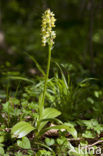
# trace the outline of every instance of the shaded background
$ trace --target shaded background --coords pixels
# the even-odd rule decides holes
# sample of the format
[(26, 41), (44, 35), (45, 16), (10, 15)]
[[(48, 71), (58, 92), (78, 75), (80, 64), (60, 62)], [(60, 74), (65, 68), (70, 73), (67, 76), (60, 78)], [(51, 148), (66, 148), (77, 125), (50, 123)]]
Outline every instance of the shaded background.
[[(64, 64), (69, 71), (71, 76), (77, 81), (85, 77), (93, 77), (98, 78), (102, 80), (102, 76), (103, 72), (102, 68), (103, 64), (103, 1), (101, 0), (28, 0), (0, 0), (0, 70), (1, 76), (14, 75), (24, 75), (34, 77), (34, 74), (40, 74), (36, 68), (33, 62), (28, 57), (25, 52), (35, 57), (36, 59), (43, 67), (45, 70), (47, 59), (47, 48), (41, 47), (41, 39), (40, 35), (41, 23), (41, 16), (45, 9), (50, 8), (55, 14), (57, 20), (56, 23), (56, 31), (57, 35), (53, 52), (52, 53), (53, 60), (58, 62), (60, 64)], [(55, 71), (55, 67), (52, 63), (51, 74)], [(102, 81), (99, 82), (102, 86)]]

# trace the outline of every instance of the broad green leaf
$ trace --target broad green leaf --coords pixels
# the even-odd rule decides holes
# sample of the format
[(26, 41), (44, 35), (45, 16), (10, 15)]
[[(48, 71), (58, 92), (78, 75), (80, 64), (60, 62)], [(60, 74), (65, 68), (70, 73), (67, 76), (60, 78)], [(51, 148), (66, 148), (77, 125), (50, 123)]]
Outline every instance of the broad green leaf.
[(24, 149), (30, 149), (31, 147), (29, 139), (27, 137), (23, 137), (22, 140), (18, 140), (17, 143), (18, 146)]
[(62, 136), (58, 138), (57, 137), (56, 142), (60, 145), (68, 146), (68, 141), (66, 137)]
[(75, 128), (69, 126), (62, 124), (64, 125), (60, 125), (49, 127), (43, 130), (42, 133), (44, 133), (49, 130), (53, 129), (62, 130), (66, 130), (75, 138), (77, 138), (77, 130), (76, 132)]
[(99, 98), (100, 94), (100, 92), (98, 91), (94, 91), (94, 93), (95, 97)]
[(3, 148), (1, 146), (0, 149), (0, 155), (4, 155), (4, 153), (5, 153)]
[(0, 136), (0, 143), (4, 142), (4, 136)]
[(54, 145), (55, 141), (55, 140), (51, 138), (52, 139), (48, 138), (45, 138), (45, 143), (49, 146), (50, 146)]
[(94, 133), (88, 130), (86, 130), (84, 134), (83, 132), (82, 136), (85, 138), (94, 138), (97, 137), (93, 134)]
[(12, 106), (11, 106), (9, 101), (4, 104), (3, 105), (3, 111), (10, 114), (14, 112), (14, 110)]
[(90, 102), (92, 104), (94, 104), (94, 102), (93, 98), (89, 97), (88, 96), (87, 101)]
[(17, 156), (22, 156), (24, 155), (20, 152), (18, 152), (14, 155)]
[(18, 123), (14, 126), (13, 127), (11, 131), (12, 137), (14, 137), (21, 138), (25, 136), (33, 130), (34, 130), (34, 127), (33, 127), (28, 123), (24, 121), (22, 121)]
[(61, 113), (61, 112), (54, 108), (48, 108), (44, 109), (42, 116), (42, 119), (53, 118), (54, 118), (60, 115)]
[[(41, 120), (49, 118), (54, 118), (60, 115), (61, 113), (61, 112), (54, 108), (47, 108), (45, 109), (44, 110), (42, 114), (41, 119)], [(49, 122), (47, 121), (41, 121), (40, 125), (39, 126), (38, 131), (39, 131)]]

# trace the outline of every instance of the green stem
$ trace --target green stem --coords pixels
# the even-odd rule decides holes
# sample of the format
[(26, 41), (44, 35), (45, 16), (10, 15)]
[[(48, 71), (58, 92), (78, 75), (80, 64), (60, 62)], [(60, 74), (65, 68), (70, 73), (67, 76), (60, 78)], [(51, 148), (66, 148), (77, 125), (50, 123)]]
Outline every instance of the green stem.
[[(51, 56), (51, 47), (53, 46), (49, 45), (49, 52), (48, 57), (47, 70), (45, 77), (45, 81), (43, 95), (42, 102), (41, 111), (43, 111), (44, 107), (45, 97), (46, 95), (47, 83), (49, 75), (50, 66)], [(42, 113), (43, 112), (40, 112), (40, 117)]]

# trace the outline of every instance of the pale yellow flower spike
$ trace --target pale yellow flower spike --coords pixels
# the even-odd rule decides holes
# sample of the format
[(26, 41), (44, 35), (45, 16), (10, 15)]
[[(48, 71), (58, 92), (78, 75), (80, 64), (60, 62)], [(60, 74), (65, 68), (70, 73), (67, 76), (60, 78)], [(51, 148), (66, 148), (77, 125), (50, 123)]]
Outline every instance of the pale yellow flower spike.
[(56, 32), (51, 29), (54, 27), (55, 27), (55, 22), (56, 20), (54, 16), (53, 12), (50, 11), (50, 9), (47, 9), (44, 13), (42, 17), (42, 27), (41, 31), (42, 39), (42, 46), (46, 46), (46, 44), (50, 45), (52, 47), (54, 43), (54, 39), (56, 38)]

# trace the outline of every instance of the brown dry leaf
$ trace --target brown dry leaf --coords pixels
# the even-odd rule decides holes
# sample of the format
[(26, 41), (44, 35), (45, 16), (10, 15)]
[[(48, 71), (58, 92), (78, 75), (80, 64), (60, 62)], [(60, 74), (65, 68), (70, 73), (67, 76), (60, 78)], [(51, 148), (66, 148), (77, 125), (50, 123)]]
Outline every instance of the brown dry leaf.
[[(52, 130), (48, 130), (48, 131), (44, 133), (44, 137), (58, 137), (59, 133), (58, 135), (58, 130), (56, 129), (50, 129)], [(51, 123), (50, 126), (50, 127), (57, 126)]]

